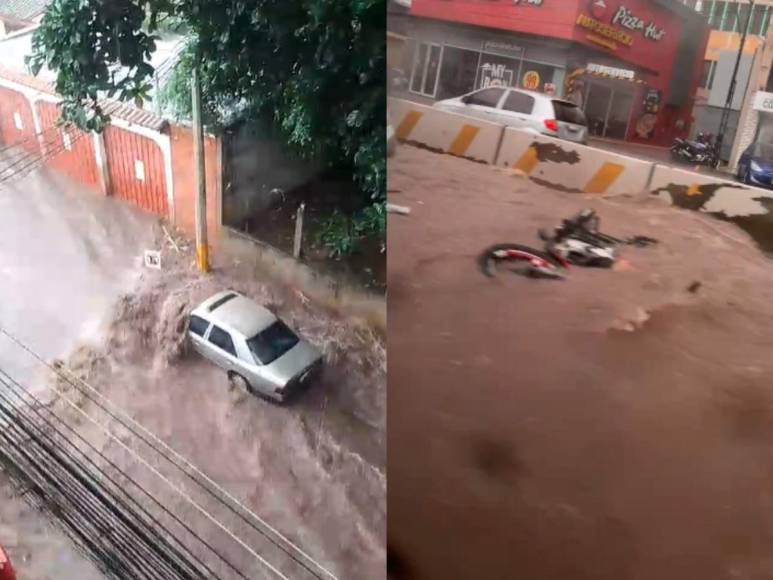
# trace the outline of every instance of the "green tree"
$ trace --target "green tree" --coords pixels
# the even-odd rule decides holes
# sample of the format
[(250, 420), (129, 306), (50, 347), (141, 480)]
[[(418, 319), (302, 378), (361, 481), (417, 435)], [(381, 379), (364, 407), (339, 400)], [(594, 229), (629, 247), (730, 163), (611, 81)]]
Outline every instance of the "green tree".
[(33, 51), (27, 62), (35, 75), (45, 66), (56, 72), (56, 90), (63, 98), (62, 117), (84, 129), (101, 131), (110, 119), (98, 101), (103, 96), (136, 103), (148, 99), (154, 70), (147, 62), (155, 49), (156, 33), (169, 21), (189, 32), (190, 44), (165, 94), (181, 114), (188, 114), (190, 68), (199, 63), (206, 121), (215, 127), (233, 120), (270, 116), (296, 151), (304, 157), (321, 159), (332, 166), (350, 166), (362, 193), (381, 208), (385, 198), (386, 173), (385, 0), (52, 0), (33, 38)]

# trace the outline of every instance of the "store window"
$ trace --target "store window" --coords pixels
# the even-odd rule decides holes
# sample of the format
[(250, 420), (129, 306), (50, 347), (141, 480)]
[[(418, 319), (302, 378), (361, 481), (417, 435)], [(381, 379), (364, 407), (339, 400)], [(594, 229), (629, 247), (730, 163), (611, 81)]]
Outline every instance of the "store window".
[(476, 88), (485, 88), (491, 86), (514, 86), (515, 80), (518, 73), (519, 60), (512, 58), (486, 53), (482, 53), (478, 70)]
[(521, 68), (520, 77), (516, 86), (521, 88), (543, 92), (545, 89), (545, 85), (556, 85), (559, 77), (563, 77), (559, 68), (549, 65), (527, 61), (524, 61)]
[(705, 60), (704, 62), (700, 85), (701, 88), (710, 89), (712, 88), (716, 67), (717, 62), (710, 60)]
[(438, 74), (442, 52), (442, 48), (439, 44), (421, 43), (416, 46), (410, 86), (410, 91), (431, 97), (435, 96)]
[(472, 91), (476, 88), (476, 73), (480, 52), (467, 50), (444, 45), (442, 62), (436, 95), (437, 99), (454, 98)]

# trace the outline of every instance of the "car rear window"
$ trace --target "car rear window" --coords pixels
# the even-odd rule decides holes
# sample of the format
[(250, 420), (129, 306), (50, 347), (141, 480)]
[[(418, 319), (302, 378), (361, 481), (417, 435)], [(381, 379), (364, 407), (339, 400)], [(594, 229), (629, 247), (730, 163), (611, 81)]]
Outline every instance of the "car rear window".
[(248, 346), (259, 363), (264, 364), (269, 364), (284, 354), (291, 349), (300, 341), (296, 334), (283, 322), (278, 320), (247, 341)]
[(238, 296), (234, 293), (230, 293), (220, 298), (210, 305), (208, 309), (210, 313), (211, 312), (218, 308), (227, 302)]
[(489, 88), (478, 91), (467, 96), (466, 101), (469, 104), (495, 108), (497, 105), (505, 90), (501, 88)]
[(191, 315), (189, 323), (189, 330), (195, 334), (203, 337), (209, 325), (207, 321), (197, 316)]
[(503, 105), (503, 109), (524, 114), (531, 114), (534, 107), (535, 99), (530, 95), (517, 91), (512, 90), (508, 95)]
[(572, 103), (564, 101), (554, 100), (553, 104), (557, 121), (570, 123), (585, 126), (587, 126), (587, 122), (583, 111), (578, 107)]

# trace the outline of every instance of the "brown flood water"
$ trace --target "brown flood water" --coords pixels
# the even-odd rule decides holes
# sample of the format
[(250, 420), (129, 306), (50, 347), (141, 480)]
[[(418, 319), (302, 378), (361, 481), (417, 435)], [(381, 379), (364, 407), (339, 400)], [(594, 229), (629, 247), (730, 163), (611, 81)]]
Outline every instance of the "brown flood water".
[[(773, 577), (773, 361), (769, 357), (773, 322), (773, 267), (736, 226), (644, 199), (610, 201), (560, 194), (471, 163), (403, 147), (389, 168), (393, 202), (411, 206), (412, 215), (389, 219), (389, 342), (388, 496), (389, 566), (392, 579), (556, 579), (665, 580)], [(572, 269), (568, 281), (536, 281), (503, 274), (493, 280), (482, 277), (474, 265), (478, 250), (499, 241), (536, 245), (536, 228), (550, 226), (586, 205), (600, 211), (602, 229), (613, 235), (644, 234), (662, 240), (654, 249), (626, 248), (622, 267), (615, 271)], [(696, 280), (702, 284), (695, 294), (686, 290)]]

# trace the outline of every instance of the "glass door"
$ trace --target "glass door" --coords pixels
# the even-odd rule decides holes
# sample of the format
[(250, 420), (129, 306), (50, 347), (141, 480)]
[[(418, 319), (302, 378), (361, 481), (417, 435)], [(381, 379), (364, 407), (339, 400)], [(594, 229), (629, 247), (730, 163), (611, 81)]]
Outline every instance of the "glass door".
[(627, 132), (630, 115), (633, 103), (633, 94), (624, 90), (614, 89), (606, 122), (605, 137), (616, 139), (625, 139)]
[(585, 102), (585, 114), (587, 119), (589, 134), (595, 136), (604, 136), (606, 128), (606, 121), (613, 94), (612, 89), (602, 84), (594, 82), (589, 82), (588, 90)]

